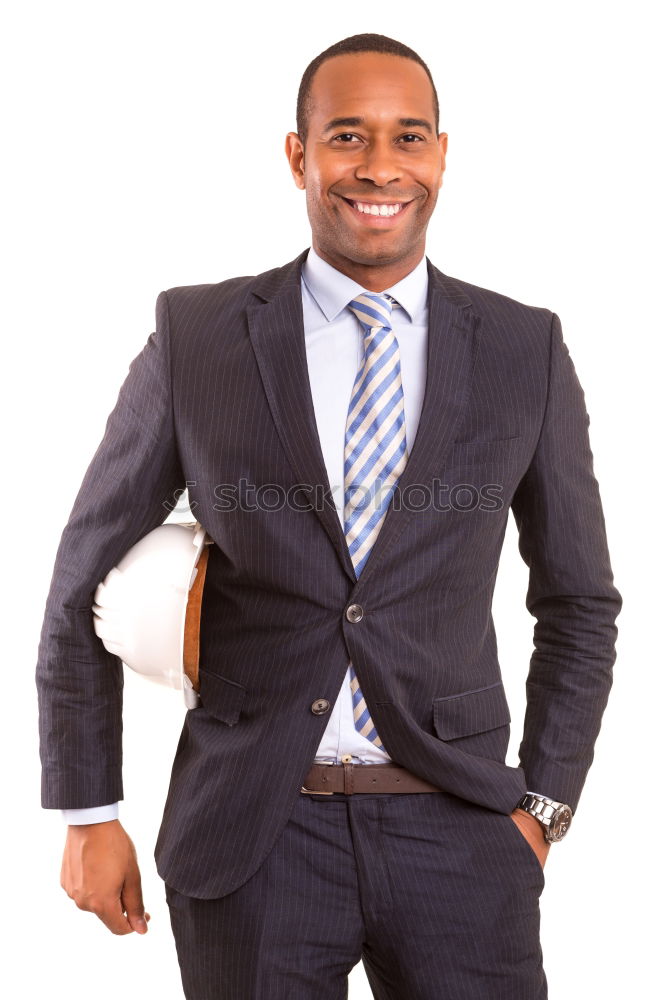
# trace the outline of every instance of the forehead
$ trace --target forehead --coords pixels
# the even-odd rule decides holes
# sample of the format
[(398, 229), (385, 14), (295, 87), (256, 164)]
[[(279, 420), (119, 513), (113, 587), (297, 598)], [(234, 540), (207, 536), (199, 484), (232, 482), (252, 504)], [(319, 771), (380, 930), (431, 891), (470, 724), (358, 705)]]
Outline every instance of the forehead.
[(415, 117), (426, 118), (434, 124), (434, 106), (432, 85), (423, 67), (412, 59), (381, 53), (370, 52), (339, 55), (327, 60), (316, 70), (310, 89), (310, 125), (319, 125), (332, 118), (358, 116), (366, 118), (389, 119), (396, 117)]

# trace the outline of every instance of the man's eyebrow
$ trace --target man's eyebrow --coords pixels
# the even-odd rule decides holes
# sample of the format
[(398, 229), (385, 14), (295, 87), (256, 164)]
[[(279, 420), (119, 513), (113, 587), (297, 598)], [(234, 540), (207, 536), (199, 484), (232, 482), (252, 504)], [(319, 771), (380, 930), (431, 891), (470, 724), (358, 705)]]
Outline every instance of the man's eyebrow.
[(360, 117), (340, 117), (336, 118), (333, 118), (324, 125), (323, 130), (325, 132), (341, 127), (355, 127), (363, 124), (364, 119)]
[(433, 130), (429, 121), (424, 119), (414, 118), (404, 118), (399, 120), (400, 127), (408, 127), (423, 128), (432, 134)]
[[(361, 117), (355, 116), (353, 117), (341, 117), (333, 118), (324, 125), (323, 132), (327, 132), (342, 127), (355, 127), (363, 125), (366, 120)], [(432, 126), (428, 120), (417, 118), (401, 118), (397, 120), (400, 127), (413, 128), (423, 128), (432, 134), (433, 130)]]

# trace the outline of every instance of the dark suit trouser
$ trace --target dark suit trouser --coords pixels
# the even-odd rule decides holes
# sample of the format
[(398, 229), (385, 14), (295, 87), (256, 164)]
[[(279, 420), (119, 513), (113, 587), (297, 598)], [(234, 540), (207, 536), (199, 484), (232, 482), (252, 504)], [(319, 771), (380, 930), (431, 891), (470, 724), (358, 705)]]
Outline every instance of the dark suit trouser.
[(376, 1000), (545, 1000), (547, 992), (539, 935), (539, 898), (544, 886), (543, 870), (531, 847), (510, 817), (444, 793), (300, 795), (288, 822), (265, 861), (244, 885), (218, 900), (187, 897), (164, 885), (187, 1000), (342, 1000), (348, 996), (348, 973), (361, 959)]

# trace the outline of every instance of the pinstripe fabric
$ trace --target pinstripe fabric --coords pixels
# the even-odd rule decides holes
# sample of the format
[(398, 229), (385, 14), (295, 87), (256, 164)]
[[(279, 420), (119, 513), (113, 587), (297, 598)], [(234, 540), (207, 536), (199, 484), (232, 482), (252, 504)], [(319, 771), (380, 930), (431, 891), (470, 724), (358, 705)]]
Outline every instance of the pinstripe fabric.
[(362, 960), (375, 1000), (547, 1000), (547, 987), (539, 938), (539, 900), (544, 884), (544, 873), (531, 847), (510, 818), (444, 793), (395, 795), (334, 795), (330, 798), (302, 795), (261, 869), (236, 892), (218, 899), (193, 899), (165, 885), (186, 1000), (346, 1000), (348, 972)]
[[(594, 477), (584, 398), (556, 315), (444, 275), (429, 262), (427, 381), (419, 427), (392, 506), (358, 581), (327, 481), (307, 377), (300, 281), (306, 251), (289, 264), (261, 274), (160, 292), (154, 330), (130, 369), (82, 483), (58, 547), (39, 645), (37, 667), (43, 807), (84, 808), (121, 799), (122, 667), (93, 633), (91, 609), (94, 588), (134, 542), (162, 520), (186, 482), (195, 514), (213, 537), (202, 610), (201, 706), (185, 714), (155, 852), (159, 874), (178, 891), (199, 898), (221, 897), (245, 883), (266, 859), (292, 813), (329, 716), (315, 707), (333, 703), (352, 660), (370, 711), (390, 757), (453, 795), (501, 813), (509, 813), (528, 786), (577, 807), (610, 688), (620, 596), (613, 583), (597, 483)], [(505, 761), (510, 722), (492, 624), (491, 600), (509, 510), (518, 524), (520, 550), (530, 569), (527, 605), (537, 621), (519, 763)], [(349, 623), (344, 612), (351, 602), (363, 606), (363, 620)]]

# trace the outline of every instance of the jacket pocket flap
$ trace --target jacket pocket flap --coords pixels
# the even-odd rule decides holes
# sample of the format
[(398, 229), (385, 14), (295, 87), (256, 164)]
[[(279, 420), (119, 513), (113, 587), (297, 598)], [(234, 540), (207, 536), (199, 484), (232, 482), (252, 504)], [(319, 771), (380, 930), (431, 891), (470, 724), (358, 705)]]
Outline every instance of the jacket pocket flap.
[(502, 681), (488, 687), (435, 699), (433, 703), (435, 729), (440, 739), (449, 740), (487, 731), (507, 724), (511, 722), (508, 704)]
[(235, 724), (238, 720), (247, 689), (242, 685), (210, 670), (199, 666), (200, 694), (202, 705), (211, 715), (230, 726)]

